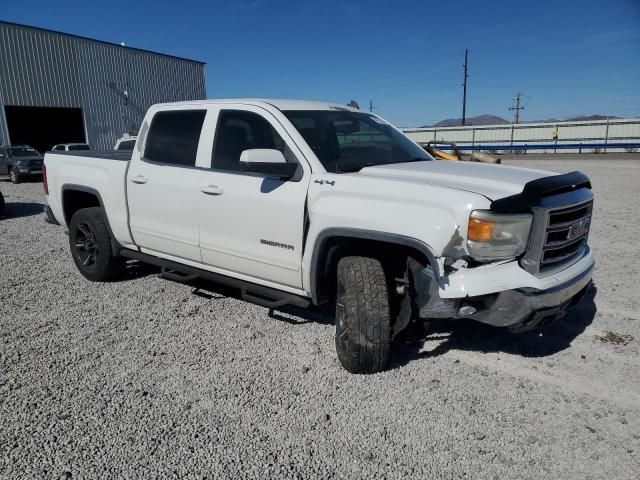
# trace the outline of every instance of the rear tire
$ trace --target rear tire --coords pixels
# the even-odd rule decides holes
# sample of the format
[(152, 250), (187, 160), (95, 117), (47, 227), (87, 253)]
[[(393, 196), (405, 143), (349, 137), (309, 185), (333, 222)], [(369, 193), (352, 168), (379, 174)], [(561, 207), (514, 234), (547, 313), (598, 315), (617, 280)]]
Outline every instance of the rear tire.
[(9, 171), (9, 176), (12, 183), (17, 184), (21, 183), (22, 181), (22, 177), (15, 167), (11, 167)]
[(339, 262), (337, 268), (336, 313), (336, 334), (335, 341), (338, 358), (343, 367), (351, 373), (373, 373), (383, 371), (388, 366), (391, 337), (390, 326), (391, 311), (389, 290), (382, 264), (378, 260), (367, 257), (344, 257)]
[(81, 274), (86, 278), (92, 281), (107, 281), (115, 278), (123, 271), (124, 260), (113, 255), (111, 244), (111, 237), (103, 211), (100, 207), (92, 207), (78, 210), (73, 216), (69, 226), (69, 242), (73, 260)]

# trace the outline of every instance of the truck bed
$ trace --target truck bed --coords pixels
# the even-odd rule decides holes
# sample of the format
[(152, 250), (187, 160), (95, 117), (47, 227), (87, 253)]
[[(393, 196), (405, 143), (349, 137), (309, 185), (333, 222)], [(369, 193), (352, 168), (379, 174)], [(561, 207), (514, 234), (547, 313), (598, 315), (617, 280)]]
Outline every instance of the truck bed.
[(77, 150), (75, 151), (64, 151), (46, 152), (51, 153), (58, 155), (73, 156), (95, 158), (107, 160), (128, 161), (131, 159), (132, 154), (132, 150)]
[(121, 151), (109, 150), (101, 151), (82, 150), (69, 152), (55, 151), (45, 152), (44, 162), (46, 169), (49, 190), (48, 203), (56, 220), (60, 223), (65, 223), (69, 220), (63, 210), (63, 201), (64, 191), (69, 190), (81, 191), (97, 196), (101, 205), (104, 209), (114, 236), (122, 246), (130, 246), (133, 242), (128, 227), (128, 207), (126, 201), (126, 176), (132, 151)]

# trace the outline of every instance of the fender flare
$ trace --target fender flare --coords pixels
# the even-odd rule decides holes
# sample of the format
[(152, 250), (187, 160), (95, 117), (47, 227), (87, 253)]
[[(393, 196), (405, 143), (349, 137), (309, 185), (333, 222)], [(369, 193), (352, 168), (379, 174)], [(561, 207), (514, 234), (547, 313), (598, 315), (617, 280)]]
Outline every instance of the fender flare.
[(434, 271), (436, 278), (440, 274), (436, 256), (431, 247), (423, 241), (410, 237), (399, 234), (362, 229), (343, 227), (328, 228), (321, 231), (315, 239), (310, 268), (310, 288), (313, 304), (318, 304), (318, 287), (317, 283), (318, 273), (318, 269), (321, 261), (320, 254), (328, 240), (335, 237), (343, 237), (384, 242), (413, 248), (426, 256)]
[(61, 205), (67, 228), (70, 224), (71, 218), (67, 218), (65, 213), (64, 198), (64, 193), (67, 191), (78, 191), (94, 195), (97, 199), (100, 207), (103, 211), (107, 226), (108, 231), (111, 238), (112, 250), (113, 254), (118, 256), (122, 247), (116, 239), (113, 233), (106, 209), (99, 191), (91, 187), (74, 184), (63, 184), (61, 188)]

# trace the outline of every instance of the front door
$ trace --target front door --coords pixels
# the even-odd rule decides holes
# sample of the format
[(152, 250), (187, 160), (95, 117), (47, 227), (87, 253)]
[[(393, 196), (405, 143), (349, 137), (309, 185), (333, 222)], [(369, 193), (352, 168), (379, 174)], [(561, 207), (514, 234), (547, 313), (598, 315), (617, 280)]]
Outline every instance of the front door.
[[(219, 111), (212, 157), (212, 169), (203, 172), (203, 182), (198, 202), (198, 212), (200, 224), (200, 241), (202, 260), (206, 264), (239, 276), (251, 277), (297, 288), (302, 286), (301, 264), (305, 215), (305, 202), (309, 181), (309, 168), (301, 161), (302, 155), (286, 132), (270, 113), (257, 107), (244, 106), (236, 108), (230, 105)], [(285, 181), (240, 171), (239, 159), (242, 151), (248, 149), (279, 149), (288, 161), (299, 163), (298, 171), (293, 179)]]

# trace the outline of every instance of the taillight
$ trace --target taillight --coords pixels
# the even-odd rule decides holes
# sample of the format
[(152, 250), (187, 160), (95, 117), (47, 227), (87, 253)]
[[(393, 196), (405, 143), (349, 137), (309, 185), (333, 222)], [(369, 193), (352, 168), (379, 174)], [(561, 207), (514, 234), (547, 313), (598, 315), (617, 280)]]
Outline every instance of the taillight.
[(48, 188), (47, 175), (46, 170), (46, 166), (43, 162), (42, 168), (43, 182), (43, 186), (45, 194), (48, 195), (49, 193)]

